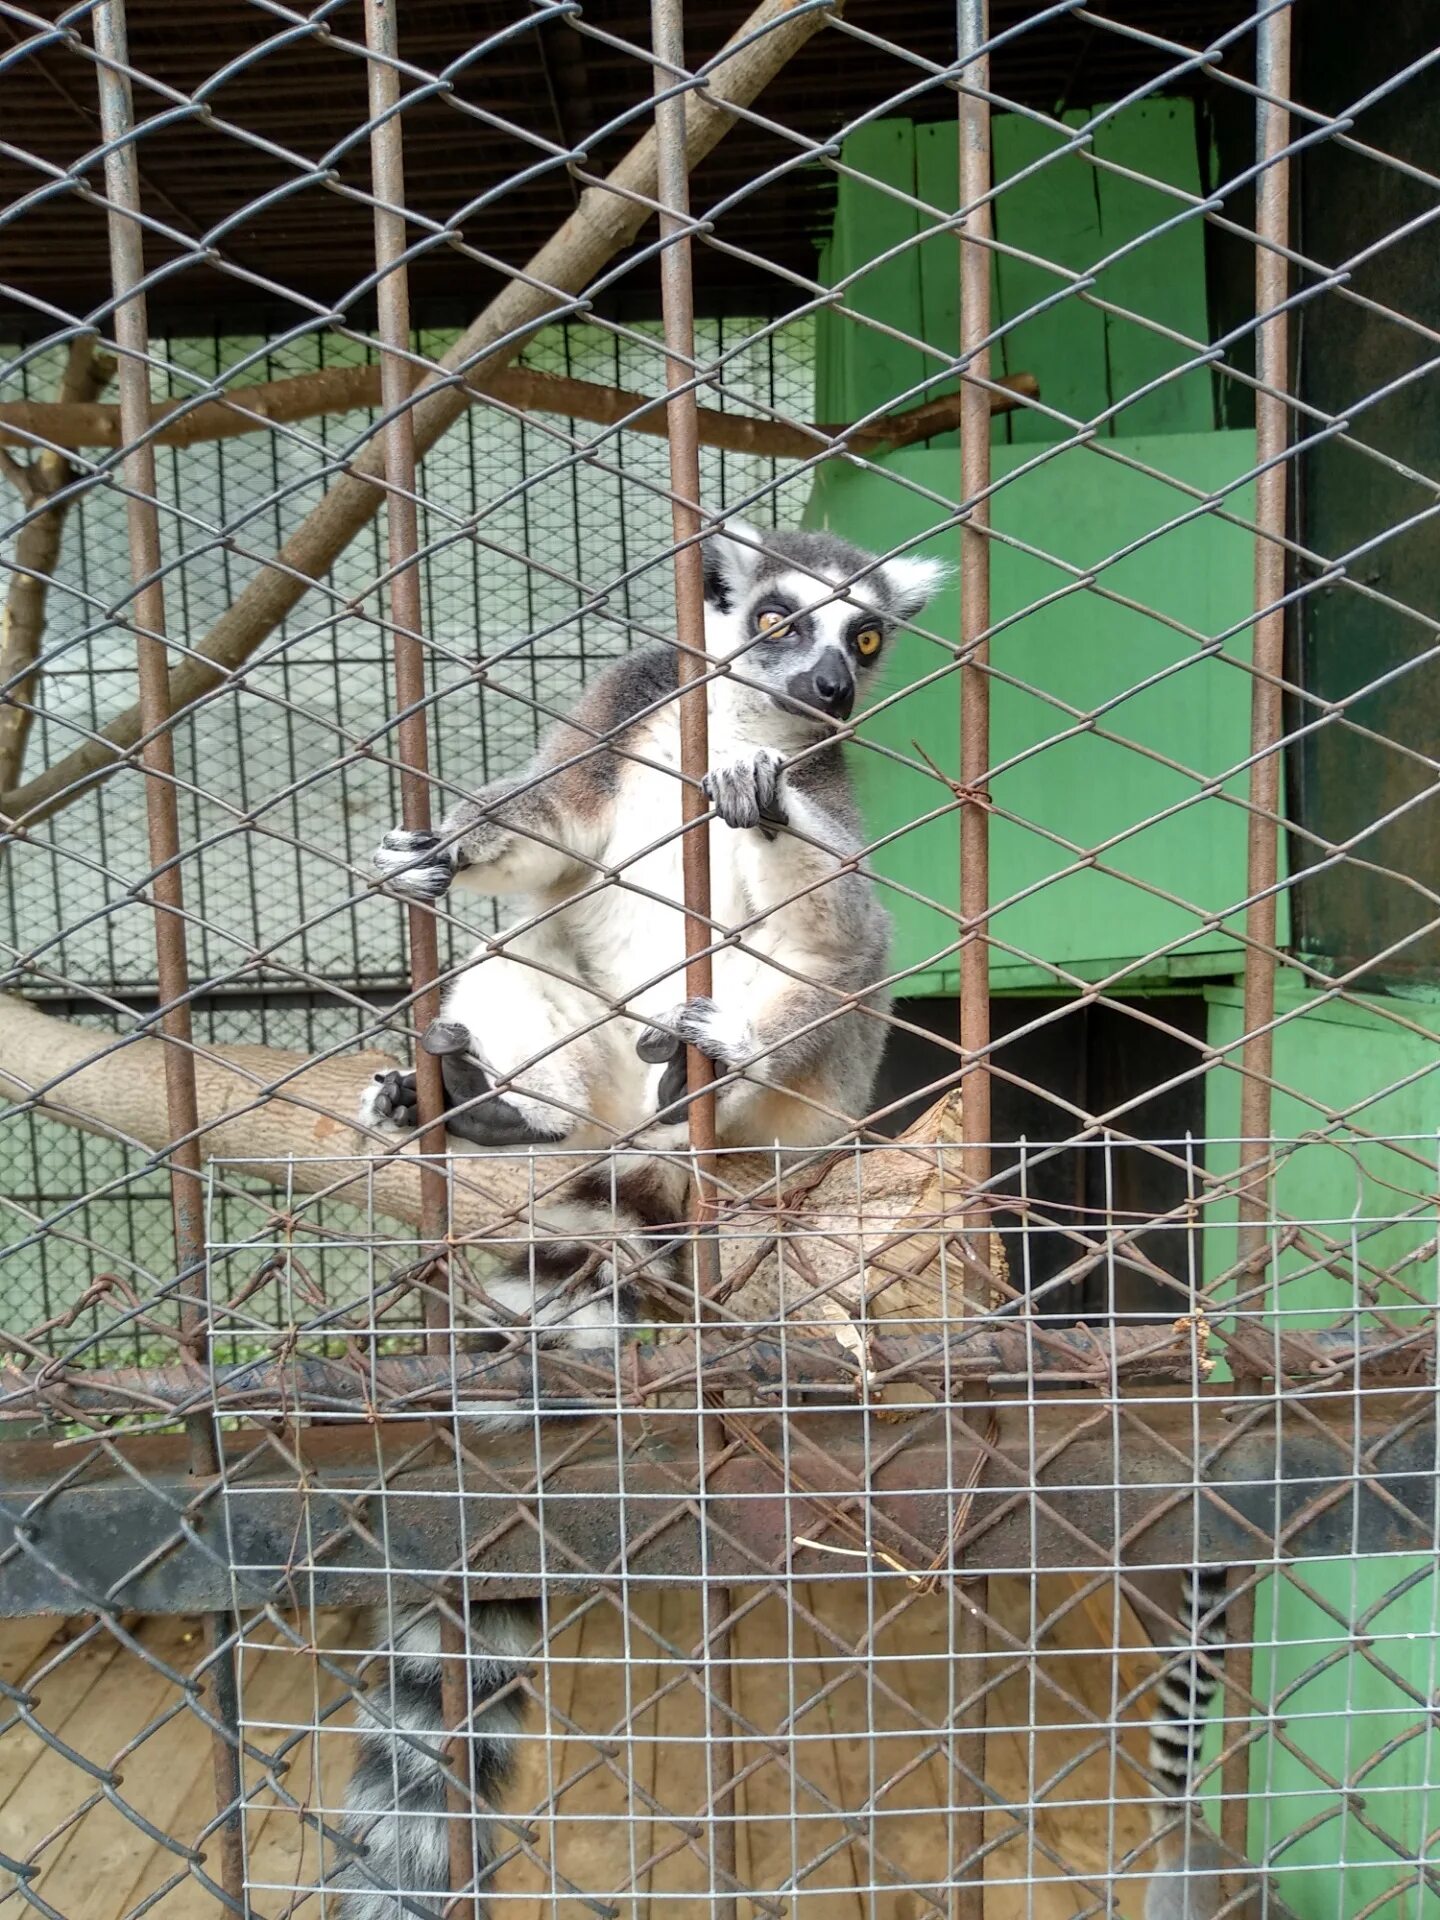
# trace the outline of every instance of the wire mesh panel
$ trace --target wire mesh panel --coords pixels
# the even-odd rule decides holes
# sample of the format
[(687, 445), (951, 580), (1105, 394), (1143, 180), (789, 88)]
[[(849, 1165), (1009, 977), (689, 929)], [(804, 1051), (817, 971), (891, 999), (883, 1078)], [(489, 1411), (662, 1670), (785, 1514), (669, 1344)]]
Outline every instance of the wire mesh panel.
[(1436, 1902), (1436, 908), (1436, 33), (1425, 8), (1195, 0), (1078, 4), (484, 4), (0, 5), (0, 442), (6, 605), (0, 648), (0, 1195), (0, 1903), (53, 1916), (627, 1914), (1417, 1919)]

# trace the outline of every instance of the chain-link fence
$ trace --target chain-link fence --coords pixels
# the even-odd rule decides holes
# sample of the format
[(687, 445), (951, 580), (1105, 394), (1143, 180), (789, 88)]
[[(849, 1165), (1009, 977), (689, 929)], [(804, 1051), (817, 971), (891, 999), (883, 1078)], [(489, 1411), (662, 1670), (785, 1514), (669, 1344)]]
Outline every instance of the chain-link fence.
[(6, 604), (0, 651), (0, 1211), (0, 1906), (61, 1917), (621, 1915), (1416, 1920), (1437, 1907), (1436, 1271), (1440, 1268), (1440, 594), (1436, 516), (1440, 35), (1417, 0), (1367, 19), (1352, 0), (1028, 2), (479, 4), (0, 0), (0, 447)]

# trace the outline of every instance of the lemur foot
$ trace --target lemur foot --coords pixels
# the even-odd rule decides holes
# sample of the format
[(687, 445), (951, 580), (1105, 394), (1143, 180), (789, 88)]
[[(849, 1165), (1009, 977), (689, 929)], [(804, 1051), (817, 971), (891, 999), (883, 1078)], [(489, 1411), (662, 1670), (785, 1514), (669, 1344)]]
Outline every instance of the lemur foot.
[(397, 828), (387, 832), (373, 857), (373, 863), (396, 892), (416, 899), (438, 900), (446, 894), (454, 878), (455, 861), (453, 848), (441, 845), (439, 834)]
[[(447, 1108), (444, 1125), (450, 1134), (473, 1145), (493, 1149), (555, 1144), (565, 1137), (565, 1129), (547, 1129), (529, 1119), (518, 1104), (505, 1095), (491, 1094), (492, 1082), (482, 1065), (470, 1054), (471, 1035), (462, 1024), (436, 1020), (419, 1041), (424, 1052), (439, 1056)], [(362, 1126), (384, 1132), (412, 1134), (419, 1126), (417, 1073), (393, 1070), (376, 1074), (361, 1099), (358, 1118)]]
[(419, 1121), (415, 1072), (390, 1071), (376, 1073), (361, 1098), (358, 1116), (359, 1124), (368, 1129), (406, 1134), (413, 1132)]
[(762, 748), (752, 758), (736, 761), (710, 771), (702, 778), (702, 789), (723, 822), (734, 829), (759, 827), (773, 840), (775, 827), (786, 824), (787, 816), (783, 798), (784, 761), (782, 755)]
[(493, 1094), (491, 1078), (471, 1050), (471, 1034), (461, 1023), (436, 1020), (419, 1040), (423, 1051), (439, 1057), (448, 1109), (446, 1127), (457, 1137), (481, 1147), (492, 1148), (552, 1145), (564, 1138), (566, 1129), (543, 1128), (530, 1120), (517, 1102), (502, 1094)]
[(657, 1094), (657, 1118), (676, 1118), (668, 1111), (683, 1097), (687, 1086), (686, 1046), (690, 1044), (728, 1073), (742, 1067), (754, 1049), (749, 1025), (726, 1014), (711, 998), (696, 997), (672, 1010), (658, 1022), (643, 1029), (635, 1048), (641, 1059), (653, 1064), (667, 1063)]

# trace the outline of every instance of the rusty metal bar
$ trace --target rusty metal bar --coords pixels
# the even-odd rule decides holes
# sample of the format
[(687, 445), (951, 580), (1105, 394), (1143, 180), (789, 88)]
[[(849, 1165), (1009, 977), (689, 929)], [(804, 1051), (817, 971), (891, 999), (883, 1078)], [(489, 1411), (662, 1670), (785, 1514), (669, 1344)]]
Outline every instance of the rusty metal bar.
[[(374, 217), (389, 594), (398, 721), (402, 823), (408, 831), (429, 831), (431, 824), (425, 660), (422, 619), (414, 412), (409, 400), (419, 374), (412, 353), (406, 242), (405, 188), (397, 0), (364, 0)], [(463, 1895), (477, 1877), (472, 1838), (477, 1817), (464, 1632), (451, 1606), (440, 1610), (442, 1720), (450, 1736), (451, 1779), (447, 1787), (449, 1878), (454, 1897), (444, 1910), (455, 1920), (480, 1920), (475, 1901)], [(445, 1165), (446, 1131), (441, 1117), (447, 1105), (440, 1058), (419, 1047), (414, 1050), (421, 1153), (421, 1231), (445, 1283), (426, 1290), (427, 1348), (442, 1359), (453, 1349), (454, 1311), (447, 1251), (449, 1222)], [(440, 1011), (438, 921), (428, 904), (407, 905), (413, 1023), (423, 1033)]]
[[(653, 0), (651, 16), (655, 58), (657, 159), (660, 233), (666, 243), (660, 256), (673, 534), (677, 549), (674, 559), (682, 820), (686, 828), (682, 844), (687, 998), (708, 997), (712, 990), (709, 831), (701, 824), (709, 810), (699, 783), (709, 766), (703, 567), (698, 539), (701, 530), (699, 450), (696, 395), (690, 383), (694, 366), (694, 303), (689, 221), (689, 185), (685, 146), (685, 95), (672, 91), (684, 61), (681, 0)], [(692, 1046), (686, 1050), (690, 1148), (701, 1157), (715, 1148), (714, 1065)], [(713, 1217), (714, 1195), (703, 1173), (697, 1201), (697, 1220)]]
[[(1247, 894), (1240, 1130), (1245, 1171), (1238, 1197), (1238, 1249), (1245, 1306), (1251, 1313), (1263, 1289), (1267, 1265), (1268, 1203), (1273, 1161), (1265, 1145), (1271, 1132), (1282, 758), (1288, 472), (1289, 408), (1288, 319), (1289, 167), (1292, 13), (1287, 3), (1264, 12), (1257, 25), (1256, 180), (1256, 481), (1250, 779), (1247, 833)], [(1228, 1610), (1221, 1832), (1231, 1850), (1243, 1856), (1248, 1840), (1250, 1740), (1256, 1589), (1253, 1579), (1234, 1595)]]
[[(100, 120), (105, 145), (104, 170), (123, 458), (146, 812), (161, 1032), (164, 1038), (166, 1117), (172, 1143), (167, 1152), (179, 1290), (181, 1340), (193, 1362), (203, 1366), (209, 1342), (205, 1296), (206, 1225), (188, 963), (155, 458), (147, 435), (150, 418), (150, 349), (139, 175), (124, 0), (103, 0), (93, 16)], [(238, 1683), (234, 1655), (234, 1620), (223, 1597), (203, 1621), (209, 1703), (214, 1722), (211, 1742), (219, 1857), (218, 1885), (236, 1912), (243, 1911), (244, 1877)], [(185, 1422), (189, 1473), (199, 1480), (216, 1474), (219, 1464), (212, 1417), (202, 1409)]]
[[(32, 1370), (0, 1365), (0, 1418), (47, 1412), (63, 1419), (151, 1415), (178, 1419), (201, 1405), (210, 1413), (348, 1414), (400, 1420), (453, 1402), (475, 1410), (488, 1401), (537, 1403), (565, 1411), (615, 1412), (702, 1382), (763, 1405), (824, 1387), (852, 1399), (861, 1384), (857, 1357), (824, 1330), (789, 1323), (783, 1340), (722, 1328), (628, 1350), (619, 1368), (605, 1352), (514, 1349), (507, 1353), (389, 1354), (342, 1359), (305, 1352), (214, 1367), (202, 1377), (188, 1364), (71, 1370), (54, 1361)], [(993, 1317), (924, 1336), (874, 1328), (868, 1348), (867, 1376), (876, 1385), (903, 1381), (942, 1389), (948, 1381), (986, 1383), (995, 1392), (1030, 1396), (1036, 1389), (1180, 1386), (1190, 1389), (1214, 1359), (1230, 1353), (1237, 1375), (1255, 1364), (1248, 1333), (1237, 1346), (1221, 1334), (1208, 1349), (1198, 1344), (1193, 1320), (1100, 1327), (1034, 1327), (1022, 1319)], [(1422, 1315), (1397, 1332), (1341, 1326), (1284, 1333), (1270, 1378), (1334, 1396), (1373, 1391), (1407, 1382), (1424, 1391), (1434, 1378), (1434, 1325)], [(1201, 1402), (1234, 1396), (1219, 1386), (1200, 1390)]]
[[(990, 690), (987, 669), (990, 614), (989, 490), (991, 475), (991, 413), (986, 385), (990, 369), (992, 236), (988, 24), (988, 0), (958, 0), (958, 55), (962, 63), (958, 99), (960, 238), (960, 356), (963, 373), (961, 424), (961, 555), (960, 784), (966, 798), (960, 813), (960, 1039), (962, 1066), (962, 1168), (969, 1192), (983, 1192), (990, 1176), (991, 1094), (989, 1070), (989, 813), (983, 801), (990, 764)], [(986, 1778), (986, 1585), (977, 1582), (963, 1594), (950, 1582), (951, 1630), (958, 1654), (952, 1682), (956, 1696), (949, 1747), (951, 1913), (954, 1920), (984, 1920), (984, 1806), (973, 1782)], [(983, 1314), (988, 1305), (973, 1276), (989, 1265), (991, 1219), (984, 1203), (964, 1215), (968, 1249), (961, 1310), (967, 1317)], [(959, 1388), (962, 1407), (977, 1410), (987, 1395), (983, 1384)]]
[[(365, 0), (366, 42), (373, 58), (368, 61), (378, 318), (390, 607), (397, 706), (402, 824), (409, 831), (428, 831), (431, 825), (425, 661), (422, 626), (414, 416), (409, 400), (418, 376), (411, 343), (406, 247), (405, 192), (395, 0)], [(448, 1227), (444, 1165), (446, 1134), (438, 1119), (446, 1107), (440, 1058), (417, 1048), (415, 1058), (422, 1149), (427, 1158), (422, 1177), (423, 1229), (427, 1243), (443, 1247)], [(414, 1024), (421, 1030), (439, 1014), (438, 921), (427, 905), (407, 906)], [(447, 1308), (437, 1289), (429, 1309), (443, 1324)]]
[[(652, 0), (660, 256), (674, 565), (679, 712), (686, 999), (713, 993), (709, 809), (699, 783), (709, 766), (703, 561), (698, 538), (701, 530), (698, 404), (692, 382), (695, 363), (694, 300), (684, 93), (674, 90), (685, 69), (683, 0)], [(732, 1597), (728, 1588), (703, 1575), (700, 1586), (708, 1733), (710, 1911), (720, 1920), (737, 1920), (734, 1711), (730, 1632)], [(697, 1327), (719, 1280), (718, 1247), (714, 1239), (716, 1110), (714, 1063), (693, 1046), (687, 1047), (688, 1135), (695, 1171), (692, 1190), (693, 1267)], [(698, 1487), (702, 1514), (709, 1513), (711, 1462), (725, 1450), (724, 1426), (714, 1418), (700, 1419)], [(707, 1397), (696, 1379), (697, 1415)]]
[[(703, 1536), (695, 1489), (701, 1465), (693, 1414), (630, 1413), (622, 1460), (613, 1422), (598, 1422), (582, 1444), (573, 1421), (550, 1423), (538, 1463), (533, 1432), (486, 1435), (484, 1469), (457, 1486), (454, 1462), (416, 1459), (416, 1426), (356, 1424), (303, 1430), (277, 1452), (253, 1429), (226, 1435), (226, 1473), (196, 1485), (178, 1435), (116, 1440), (57, 1488), (52, 1441), (9, 1441), (0, 1451), (0, 1509), (23, 1520), (0, 1553), (0, 1616), (96, 1609), (190, 1613), (219, 1602), (343, 1605), (371, 1603), (390, 1581), (398, 1595), (433, 1597), (433, 1581), (407, 1569), (465, 1564), (486, 1597), (537, 1593), (543, 1580), (568, 1590), (631, 1582), (691, 1587), (706, 1574), (727, 1582), (852, 1577), (857, 1564), (798, 1547), (796, 1537), (856, 1546), (854, 1534), (824, 1531), (847, 1501), (863, 1500), (880, 1579), (931, 1568), (940, 1553), (960, 1572), (1017, 1571), (1034, 1571), (1181, 1566), (1197, 1552), (1209, 1564), (1256, 1563), (1433, 1550), (1435, 1421), (1410, 1386), (1354, 1397), (1279, 1404), (1275, 1423), (1248, 1428), (1234, 1399), (1132, 1401), (1119, 1425), (1102, 1400), (997, 1407), (994, 1446), (946, 1433), (944, 1413), (923, 1409), (912, 1422), (883, 1424), (845, 1407), (752, 1422), (769, 1455), (738, 1448), (712, 1471)], [(948, 1475), (976, 1469), (978, 1484), (959, 1539)], [(1197, 1440), (1210, 1464), (1197, 1491), (1191, 1464)]]

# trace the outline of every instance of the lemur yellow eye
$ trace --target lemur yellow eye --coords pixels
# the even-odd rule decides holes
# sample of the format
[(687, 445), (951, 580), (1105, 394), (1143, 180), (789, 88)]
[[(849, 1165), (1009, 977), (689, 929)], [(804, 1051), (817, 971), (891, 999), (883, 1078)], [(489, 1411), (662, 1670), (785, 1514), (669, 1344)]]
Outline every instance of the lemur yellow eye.
[(759, 631), (766, 634), (775, 632), (786, 624), (786, 615), (780, 610), (773, 608), (764, 608), (756, 616), (756, 624)]
[(881, 632), (877, 628), (869, 627), (859, 631), (855, 637), (855, 646), (861, 656), (867, 658), (873, 657), (880, 649), (882, 642)]

